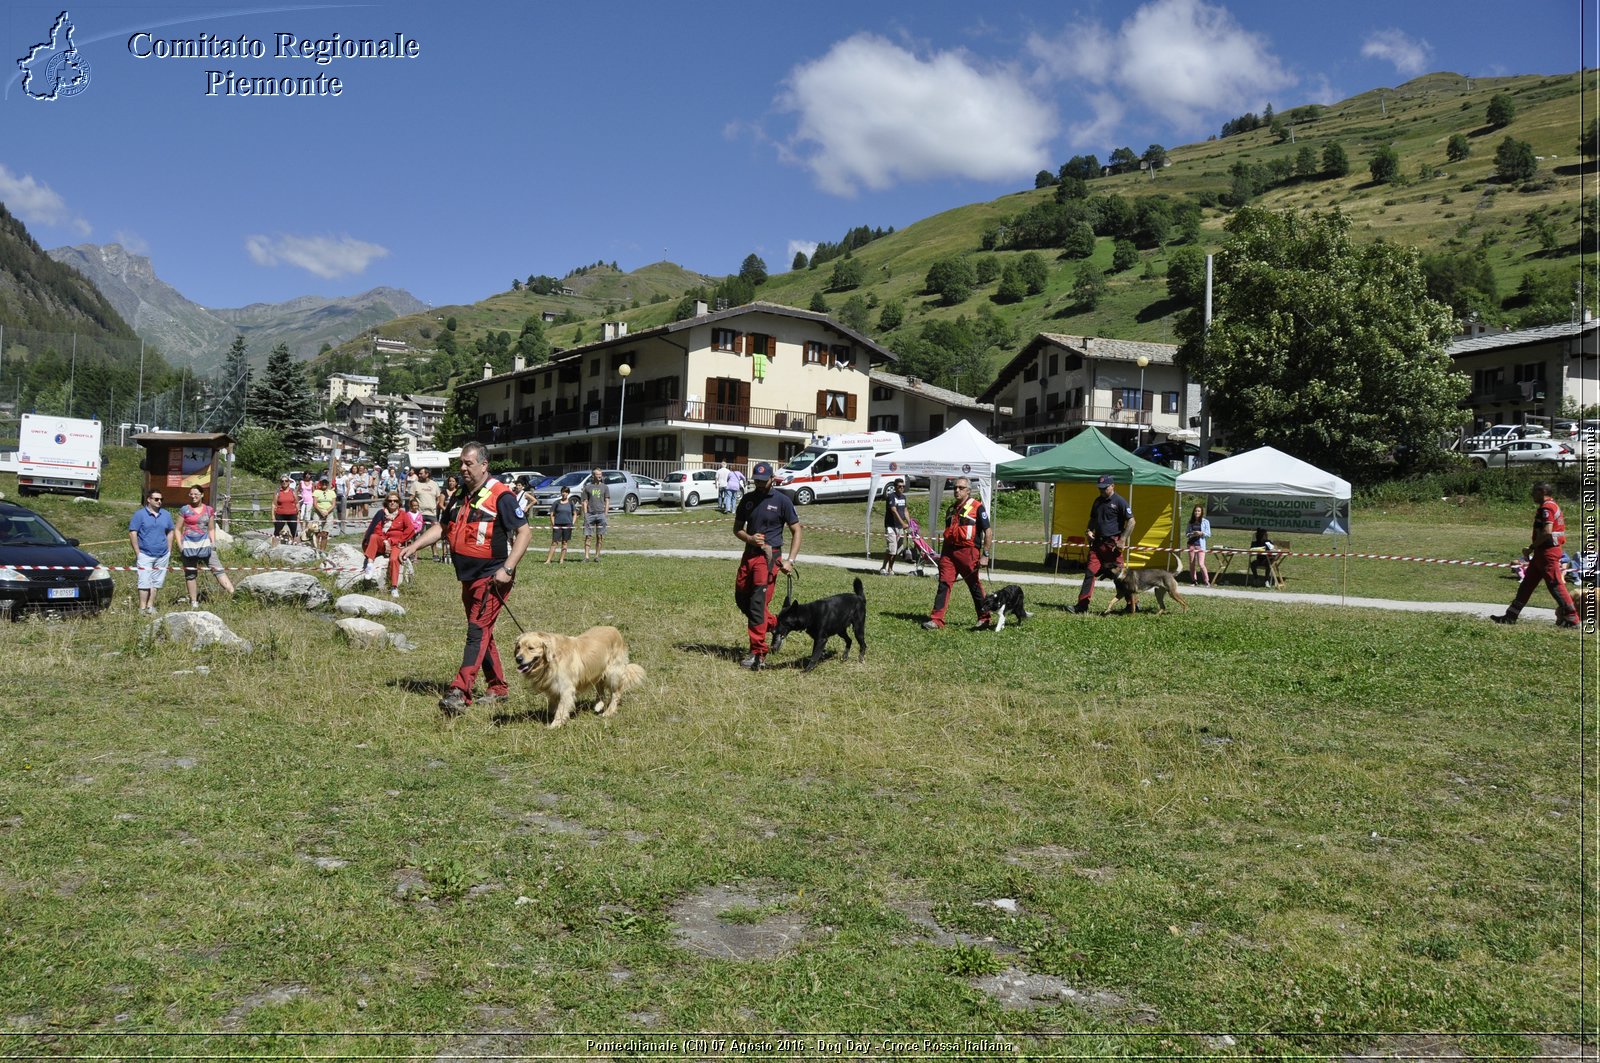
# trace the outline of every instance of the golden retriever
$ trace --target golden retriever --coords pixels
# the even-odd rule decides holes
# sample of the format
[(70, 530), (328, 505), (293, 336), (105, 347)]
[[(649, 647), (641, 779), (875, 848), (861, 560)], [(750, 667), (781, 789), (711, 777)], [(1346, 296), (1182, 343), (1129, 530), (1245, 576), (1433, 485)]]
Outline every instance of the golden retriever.
[(544, 632), (524, 632), (515, 642), (515, 657), (518, 669), (534, 689), (544, 694), (554, 713), (548, 727), (562, 726), (573, 714), (577, 692), (593, 687), (596, 695), (594, 712), (608, 718), (616, 713), (621, 693), (643, 680), (645, 673), (641, 666), (630, 663), (627, 644), (616, 627), (596, 626), (576, 637)]

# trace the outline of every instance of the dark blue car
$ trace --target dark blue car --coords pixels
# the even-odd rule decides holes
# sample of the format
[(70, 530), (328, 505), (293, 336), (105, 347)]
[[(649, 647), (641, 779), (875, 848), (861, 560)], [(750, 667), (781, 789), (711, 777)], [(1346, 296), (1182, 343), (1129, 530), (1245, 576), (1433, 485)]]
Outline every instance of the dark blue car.
[(60, 615), (98, 612), (110, 604), (114, 589), (111, 573), (93, 556), (78, 548), (78, 540), (64, 537), (38, 513), (12, 503), (0, 502), (0, 618), (19, 619), (31, 613)]

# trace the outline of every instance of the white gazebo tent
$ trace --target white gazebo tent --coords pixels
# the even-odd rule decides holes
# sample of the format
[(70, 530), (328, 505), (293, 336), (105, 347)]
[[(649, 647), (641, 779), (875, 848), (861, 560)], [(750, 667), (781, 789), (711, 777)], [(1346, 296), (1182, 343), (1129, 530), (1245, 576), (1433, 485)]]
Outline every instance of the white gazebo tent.
[(1263, 527), (1273, 531), (1345, 534), (1349, 551), (1351, 483), (1272, 447), (1261, 447), (1178, 475), (1175, 486), (1176, 492), (1208, 495), (1207, 515), (1214, 527), (1249, 529)]
[(911, 447), (874, 458), (866, 512), (866, 531), (867, 553), (871, 554), (872, 511), (879, 494), (879, 485), (883, 480), (897, 476), (927, 476), (930, 482), (929, 519), (926, 526), (931, 532), (937, 528), (945, 479), (964, 475), (975, 482), (982, 501), (994, 523), (992, 500), (996, 465), (1020, 459), (1021, 455), (991, 440), (963, 419), (940, 436)]

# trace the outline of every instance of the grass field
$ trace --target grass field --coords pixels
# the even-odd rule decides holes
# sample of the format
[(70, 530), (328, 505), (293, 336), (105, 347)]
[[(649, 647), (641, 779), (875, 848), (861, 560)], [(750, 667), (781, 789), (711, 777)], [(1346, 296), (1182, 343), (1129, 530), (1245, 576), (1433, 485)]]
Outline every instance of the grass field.
[[(867, 662), (830, 657), (809, 677), (795, 668), (809, 647), (791, 642), (766, 674), (741, 673), (742, 625), (731, 602), (732, 562), (611, 555), (601, 565), (525, 566), (511, 605), (522, 624), (571, 632), (599, 622), (620, 626), (648, 677), (608, 722), (586, 714), (554, 733), (522, 690), (498, 721), (478, 709), (446, 728), (433, 705), (459, 660), (463, 621), (448, 569), (423, 562), (393, 628), (419, 643), (413, 654), (348, 650), (323, 616), (238, 601), (214, 607), (256, 652), (199, 654), (147, 639), (120, 581), (117, 606), (92, 622), (13, 624), (0, 632), (8, 679), (0, 785), (1, 1049), (8, 1054), (233, 1055), (635, 1054), (594, 1048), (590, 1034), (745, 1036), (827, 1031), (1004, 1036), (1014, 1048), (975, 1056), (1328, 1054), (1409, 1044), (1402, 1031), (1432, 1031), (1466, 1055), (1526, 1055), (1594, 1036), (1593, 956), (1579, 953), (1595, 911), (1592, 834), (1594, 718), (1580, 711), (1579, 668), (1593, 669), (1593, 645), (1544, 624), (1506, 630), (1469, 618), (1196, 597), (1185, 615), (1098, 618), (1067, 613), (1071, 592), (1029, 591), (1038, 616), (998, 636), (961, 629), (970, 606), (959, 593), (946, 632), (922, 632), (932, 581), (870, 579)], [(1521, 508), (1460, 514), (1439, 505), (1356, 516), (1357, 542), (1507, 555), (1525, 538)], [(1374, 562), (1352, 572), (1352, 591), (1505, 601), (1512, 585), (1504, 577)], [(616, 518), (616, 546), (731, 545), (726, 529), (669, 516)], [(123, 506), (42, 502), (72, 535), (127, 517)], [(812, 565), (800, 588), (807, 598), (846, 589), (849, 573)], [(809, 508), (806, 520), (860, 527), (858, 506)], [(860, 538), (815, 531), (804, 552), (858, 549)], [(1043, 998), (1010, 1010), (990, 990), (1008, 980)]]

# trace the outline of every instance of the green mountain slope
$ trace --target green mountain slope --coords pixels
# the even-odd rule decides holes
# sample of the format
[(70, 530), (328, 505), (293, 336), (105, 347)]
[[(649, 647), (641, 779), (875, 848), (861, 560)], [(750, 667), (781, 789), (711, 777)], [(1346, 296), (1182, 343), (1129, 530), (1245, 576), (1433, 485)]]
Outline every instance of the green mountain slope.
[[(1481, 255), (1495, 275), (1502, 304), (1487, 311), (1490, 319), (1512, 321), (1518, 309), (1517, 288), (1529, 271), (1566, 271), (1578, 265), (1580, 179), (1578, 99), (1581, 75), (1476, 79), (1436, 72), (1395, 87), (1378, 88), (1322, 108), (1296, 108), (1283, 140), (1268, 128), (1169, 149), (1170, 165), (1154, 173), (1123, 173), (1086, 182), (1089, 197), (1121, 196), (1133, 201), (1152, 196), (1202, 204), (1199, 247), (1209, 252), (1220, 243), (1235, 166), (1282, 167), (1309, 149), (1318, 160), (1329, 143), (1339, 143), (1350, 161), (1347, 176), (1292, 178), (1249, 199), (1252, 204), (1277, 209), (1340, 209), (1352, 218), (1357, 235), (1414, 245), (1426, 252)], [(1168, 297), (1166, 271), (1176, 245), (1143, 249), (1131, 269), (1112, 272), (1113, 240), (1099, 237), (1088, 261), (1107, 274), (1107, 292), (1092, 309), (1080, 305), (1071, 293), (1080, 262), (1042, 248), (1050, 273), (1044, 291), (1007, 305), (996, 300), (998, 279), (985, 284), (956, 306), (945, 306), (923, 289), (930, 266), (946, 256), (993, 257), (999, 269), (1025, 252), (1018, 250), (983, 251), (984, 233), (1037, 204), (1054, 202), (1055, 189), (1043, 187), (954, 208), (900, 229), (853, 251), (865, 279), (854, 291), (827, 291), (835, 262), (772, 276), (755, 294), (759, 299), (807, 308), (819, 293), (835, 317), (855, 295), (868, 305), (867, 330), (892, 350), (904, 347), (930, 322), (987, 318), (986, 335), (1002, 339), (986, 353), (991, 365), (1003, 361), (1038, 330), (1170, 342), (1181, 305)], [(525, 319), (548, 309), (569, 318), (545, 329), (550, 342), (563, 348), (597, 338), (600, 320), (623, 320), (634, 330), (668, 322), (684, 293), (716, 282), (664, 262), (628, 274), (597, 266), (568, 282), (577, 296), (538, 296), (528, 291), (499, 293), (469, 307), (447, 307), (385, 325), (379, 333), (407, 338), (425, 351), (447, 315), (458, 318), (458, 343), (498, 329), (517, 336)], [(1540, 160), (1533, 179), (1509, 186), (1494, 178), (1494, 150), (1507, 135), (1529, 143)], [(1373, 182), (1367, 164), (1386, 143), (1399, 155), (1399, 181)], [(1505, 128), (1489, 129), (1484, 121), (1489, 100), (1501, 92), (1512, 98), (1517, 116)], [(1471, 154), (1456, 163), (1446, 160), (1446, 143), (1458, 132), (1466, 137)], [(905, 309), (898, 328), (881, 329), (881, 307), (895, 301)], [(360, 345), (346, 345), (338, 354), (354, 358)]]

